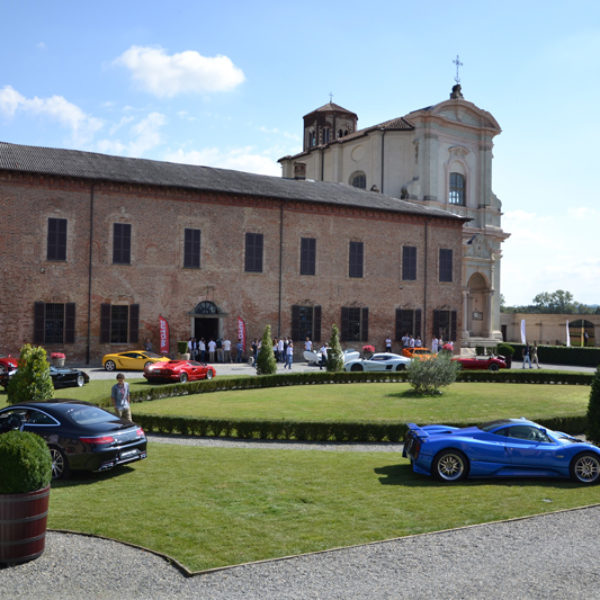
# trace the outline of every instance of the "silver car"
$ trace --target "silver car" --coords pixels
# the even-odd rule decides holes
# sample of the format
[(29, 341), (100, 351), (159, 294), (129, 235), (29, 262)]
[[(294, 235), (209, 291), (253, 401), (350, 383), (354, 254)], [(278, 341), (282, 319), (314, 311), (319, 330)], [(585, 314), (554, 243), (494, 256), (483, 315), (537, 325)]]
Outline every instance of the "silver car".
[(412, 359), (396, 354), (383, 352), (374, 354), (369, 358), (358, 358), (344, 362), (344, 371), (403, 371)]

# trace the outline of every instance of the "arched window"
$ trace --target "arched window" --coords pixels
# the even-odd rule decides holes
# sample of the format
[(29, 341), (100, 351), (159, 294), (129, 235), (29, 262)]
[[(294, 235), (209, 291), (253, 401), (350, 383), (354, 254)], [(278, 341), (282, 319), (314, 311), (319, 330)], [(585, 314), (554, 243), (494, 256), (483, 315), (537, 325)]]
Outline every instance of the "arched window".
[(354, 187), (362, 189), (366, 189), (366, 176), (364, 172), (357, 172), (351, 176), (350, 180), (350, 184)]
[(449, 190), (449, 203), (456, 205), (466, 205), (466, 181), (464, 175), (456, 172), (450, 173)]

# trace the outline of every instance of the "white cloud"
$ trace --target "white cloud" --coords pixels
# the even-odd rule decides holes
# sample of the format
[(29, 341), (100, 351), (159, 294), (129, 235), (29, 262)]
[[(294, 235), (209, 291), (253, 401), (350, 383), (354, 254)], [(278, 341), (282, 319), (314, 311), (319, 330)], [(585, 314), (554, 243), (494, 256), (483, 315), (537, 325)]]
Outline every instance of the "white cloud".
[(27, 113), (37, 116), (48, 118), (58, 122), (65, 127), (70, 130), (74, 144), (81, 145), (86, 144), (103, 125), (101, 120), (88, 115), (77, 106), (68, 101), (64, 97), (56, 95), (48, 98), (42, 98), (36, 97), (28, 99), (8, 85), (0, 90), (0, 112), (13, 119), (19, 112)]
[(161, 130), (167, 121), (166, 117), (161, 113), (153, 112), (138, 122), (134, 122), (133, 117), (123, 117), (120, 122), (111, 129), (111, 137), (120, 129), (130, 124), (130, 127), (122, 134), (127, 138), (127, 142), (114, 138), (100, 140), (96, 145), (100, 152), (124, 155), (136, 157), (140, 157), (150, 150), (157, 147), (163, 142), (162, 137)]
[(272, 159), (264, 155), (256, 153), (251, 146), (224, 151), (218, 148), (207, 148), (200, 150), (185, 151), (181, 149), (166, 154), (165, 160), (174, 162), (237, 170), (278, 177), (282, 174), (280, 165)]
[(226, 56), (205, 57), (194, 51), (186, 51), (169, 55), (161, 48), (132, 46), (114, 62), (129, 69), (134, 79), (147, 91), (159, 97), (173, 97), (182, 93), (203, 93), (231, 91), (245, 80), (244, 73)]

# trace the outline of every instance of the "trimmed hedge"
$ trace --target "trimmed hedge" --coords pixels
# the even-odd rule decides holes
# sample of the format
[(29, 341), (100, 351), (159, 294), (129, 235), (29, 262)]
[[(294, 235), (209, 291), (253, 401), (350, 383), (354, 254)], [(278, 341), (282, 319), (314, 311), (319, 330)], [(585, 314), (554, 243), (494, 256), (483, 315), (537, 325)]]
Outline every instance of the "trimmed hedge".
[[(587, 347), (573, 346), (569, 347), (563, 346), (538, 345), (538, 359), (540, 363), (592, 367), (597, 368), (600, 364), (600, 348), (596, 347)], [(522, 361), (522, 354), (523, 344), (519, 343), (511, 343), (515, 350), (513, 360), (518, 361)]]
[[(147, 385), (143, 389), (131, 390), (130, 397), (132, 402), (141, 402), (185, 395), (206, 393), (219, 391), (240, 390), (296, 385), (314, 385), (352, 383), (398, 383), (407, 382), (407, 375), (406, 371), (394, 372), (333, 372), (319, 371), (314, 373), (309, 372), (220, 379), (215, 379), (165, 385)], [(489, 371), (463, 370), (459, 372), (456, 381), (463, 382), (528, 383), (536, 384), (591, 385), (593, 374), (589, 373), (541, 371), (530, 369), (507, 369), (494, 372)]]

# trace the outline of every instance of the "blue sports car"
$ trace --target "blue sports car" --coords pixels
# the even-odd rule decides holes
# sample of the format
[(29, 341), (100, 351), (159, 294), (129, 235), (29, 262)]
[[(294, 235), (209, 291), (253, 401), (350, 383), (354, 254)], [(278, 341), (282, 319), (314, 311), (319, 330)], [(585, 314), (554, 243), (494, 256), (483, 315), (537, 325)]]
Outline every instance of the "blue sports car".
[(404, 441), (403, 456), (410, 458), (414, 472), (432, 476), (440, 482), (454, 482), (469, 477), (551, 477), (570, 478), (576, 482), (584, 484), (597, 483), (600, 479), (600, 448), (564, 433), (549, 430), (534, 422), (522, 418), (499, 420), (472, 427), (459, 428), (442, 425), (419, 426), (411, 422)]

